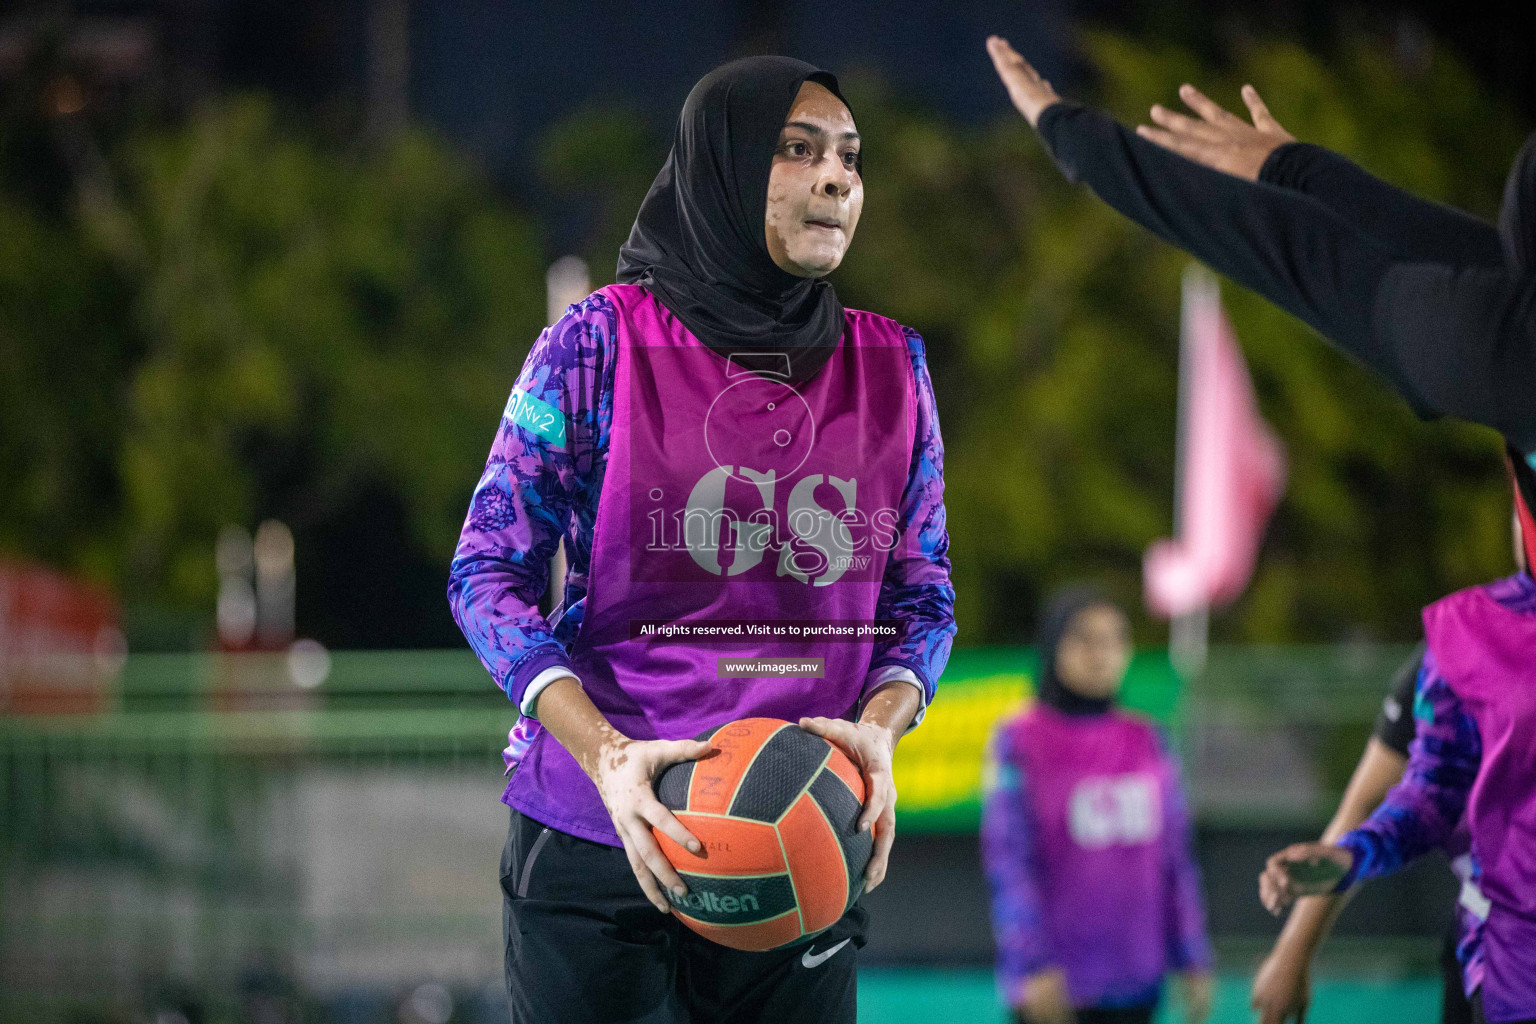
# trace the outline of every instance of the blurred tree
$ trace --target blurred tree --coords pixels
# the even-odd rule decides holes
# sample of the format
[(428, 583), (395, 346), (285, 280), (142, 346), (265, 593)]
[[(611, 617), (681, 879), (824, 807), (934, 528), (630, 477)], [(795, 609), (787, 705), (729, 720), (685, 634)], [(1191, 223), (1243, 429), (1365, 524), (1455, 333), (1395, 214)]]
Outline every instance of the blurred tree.
[(121, 382), (144, 351), (140, 339), (120, 312), (132, 292), (109, 258), (86, 240), (70, 216), (70, 132), (86, 99), (79, 80), (51, 37), (11, 69), (0, 91), (0, 554), (20, 554), (70, 568), (103, 584), (117, 579), (123, 535), (122, 497), (118, 458), (122, 440)]
[(119, 312), (131, 293), (103, 255), (90, 249), (76, 231), (42, 211), (0, 196), (0, 482), (0, 552), (14, 552), (68, 566), (103, 583), (116, 578), (124, 530), (118, 456), (122, 439), (120, 383), (129, 373), (140, 346)]
[[(19, 204), (0, 204), (0, 454), (8, 485), (0, 523), (0, 544), (117, 581), (131, 601), (211, 611), (215, 585), (212, 543), (221, 525), (277, 517), (290, 523), (299, 538), (301, 606), (398, 607), (396, 642), (447, 641), (452, 634), (412, 620), (424, 608), (451, 632), (442, 590), (449, 555), (509, 386), (543, 321), (542, 256), (530, 223), (507, 208), (473, 166), (425, 134), (406, 132), (360, 155), (335, 152), (279, 119), (264, 99), (221, 102), (172, 129), (138, 131), (97, 159), (78, 160), (74, 222), (60, 224)], [(305, 542), (308, 535), (334, 543), (340, 519), (388, 548), (349, 553), (345, 566)], [(389, 642), (342, 614), (321, 614), (345, 642)]]
[[(1005, 642), (1030, 630), (1039, 595), (1067, 577), (1104, 579), (1129, 605), (1140, 606), (1140, 556), (1148, 542), (1171, 531), (1179, 287), (1184, 258), (1062, 180), (1023, 121), (1011, 117), (991, 131), (961, 132), (890, 96), (875, 76), (844, 75), (864, 140), (866, 205), (851, 254), (833, 278), (846, 304), (887, 314), (924, 332), (946, 437), (949, 521), (962, 643)], [(1230, 285), (1225, 295), (1268, 416), (1289, 445), (1292, 480), (1250, 592), (1214, 625), (1215, 638), (1261, 641), (1321, 640), (1358, 635), (1412, 638), (1420, 605), (1451, 589), (1508, 572), (1508, 498), (1492, 433), (1468, 426), (1420, 423), (1385, 388), (1287, 315)], [(1504, 170), (1522, 138), (1513, 116), (1438, 48), (1429, 63), (1402, 65), (1387, 41), (1361, 38), (1329, 57), (1283, 42), (1249, 42), (1220, 70), (1201, 65), (1190, 53), (1109, 34), (1090, 34), (1083, 44), (1100, 77), (1096, 99), (1133, 124), (1153, 101), (1175, 102), (1178, 83), (1193, 80), (1238, 108), (1237, 85), (1251, 80), (1297, 137), (1336, 148), (1396, 184), (1489, 217), (1496, 209)], [(586, 114), (551, 133), (545, 167), (561, 169), (569, 152), (601, 154), (602, 166), (628, 167), (648, 150), (630, 123)], [(594, 235), (591, 265), (608, 267), (658, 160), (642, 176), (550, 174), (552, 184), (593, 193), (612, 216)]]
[[(85, 207), (91, 234), (118, 257), (134, 288), (130, 314), (150, 343), (132, 376), (121, 465), (133, 556), (176, 602), (207, 601), (212, 595), (211, 541), (221, 524), (274, 516), (287, 520), (302, 537), (344, 508), (366, 517), (350, 498), (375, 480), (387, 484), (405, 508), (413, 540), (444, 570), (499, 409), (542, 320), (542, 261), (529, 224), (506, 209), (469, 165), (421, 133), (404, 133), (362, 157), (336, 155), (278, 123), (270, 104), (244, 98), (203, 112), (182, 127), (137, 138), (120, 154), (115, 200)], [(388, 590), (395, 552), (377, 551), (362, 583)]]
[(613, 282), (619, 249), (628, 236), (634, 216), (667, 153), (666, 139), (649, 124), (641, 112), (632, 108), (586, 107), (561, 120), (543, 136), (537, 155), (537, 173), (550, 184), (556, 195), (575, 202), (585, 224), (586, 244), (584, 248), (594, 287)]
[[(277, 516), (293, 524), (299, 541), (301, 626), (342, 644), (453, 642), (441, 592), (442, 573), (506, 392), (543, 319), (542, 257), (529, 220), (508, 209), (471, 165), (426, 135), (410, 131), (369, 152), (337, 152), (280, 119), (266, 100), (226, 100), (169, 129), (135, 129), (96, 152), (78, 137), (67, 149), (72, 201), (7, 181), (0, 211), (0, 546), (118, 581), (129, 600), (212, 610), (212, 542), (220, 524)], [(835, 280), (845, 302), (911, 323), (927, 337), (946, 438), (950, 525), (963, 643), (1007, 641), (1030, 627), (1038, 595), (1067, 576), (1096, 575), (1137, 606), (1141, 550), (1171, 528), (1178, 282), (1184, 259), (1061, 180), (1026, 127), (1011, 115), (991, 130), (958, 131), (857, 74), (844, 77), (865, 138), (867, 203), (854, 248)], [(1351, 634), (1410, 639), (1420, 603), (1508, 569), (1507, 499), (1492, 435), (1471, 427), (1419, 423), (1377, 382), (1260, 299), (1229, 286), (1226, 297), (1268, 415), (1290, 446), (1292, 481), (1249, 595), (1214, 624), (1217, 639), (1322, 640)], [(1432, 59), (1401, 63), (1390, 44), (1364, 38), (1324, 57), (1285, 43), (1244, 41), (1217, 70), (1181, 50), (1091, 34), (1084, 49), (1101, 74), (1096, 98), (1130, 121), (1190, 78), (1233, 105), (1239, 81), (1253, 81), (1296, 135), (1336, 148), (1400, 185), (1489, 216), (1520, 135), (1512, 115), (1436, 47)], [(539, 162), (550, 188), (591, 212), (586, 254), (599, 284), (611, 275), (617, 249), (665, 150), (664, 135), (617, 107), (581, 111), (547, 136)], [(15, 108), (0, 123), (0, 165), (49, 149), (15, 133)]]

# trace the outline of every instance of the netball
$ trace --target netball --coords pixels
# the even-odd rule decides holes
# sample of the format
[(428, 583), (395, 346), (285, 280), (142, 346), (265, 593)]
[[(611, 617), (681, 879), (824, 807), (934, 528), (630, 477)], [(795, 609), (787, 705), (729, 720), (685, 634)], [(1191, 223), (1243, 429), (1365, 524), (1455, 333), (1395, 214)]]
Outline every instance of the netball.
[(773, 719), (757, 718), (734, 721), (698, 737), (709, 741), (713, 752), (702, 759), (669, 767), (657, 784), (658, 797), (704, 846), (697, 856), (657, 831), (657, 840), (688, 888), (687, 896), (672, 898), (674, 913), (695, 932), (723, 945), (742, 950), (767, 950), (819, 933), (837, 921), (859, 896), (873, 841), (869, 833), (856, 829), (865, 787), (858, 771), (839, 749), (793, 724)]

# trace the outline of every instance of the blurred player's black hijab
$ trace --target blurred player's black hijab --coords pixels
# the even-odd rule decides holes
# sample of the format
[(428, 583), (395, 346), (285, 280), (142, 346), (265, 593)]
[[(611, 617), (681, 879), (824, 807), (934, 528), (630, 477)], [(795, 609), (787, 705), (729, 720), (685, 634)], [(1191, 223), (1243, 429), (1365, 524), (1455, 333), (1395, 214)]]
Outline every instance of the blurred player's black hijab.
[(616, 280), (643, 285), (703, 343), (719, 353), (781, 353), (787, 357), (791, 380), (802, 381), (814, 375), (828, 360), (844, 332), (843, 308), (829, 282), (792, 275), (777, 266), (769, 254), (765, 234), (766, 199), (771, 163), (785, 120), (804, 81), (816, 81), (842, 99), (835, 76), (804, 62), (778, 55), (738, 59), (714, 69), (697, 83), (687, 97), (677, 123), (671, 151), (643, 201), (628, 240), (620, 250)]
[(1507, 263), (1512, 272), (1523, 275), (1536, 272), (1536, 133), (1532, 133), (1518, 154), (1507, 176), (1498, 227)]
[[(1499, 221), (1499, 230), (1507, 264), (1511, 273), (1519, 278), (1536, 274), (1536, 133), (1532, 133), (1519, 153), (1508, 174)], [(1521, 453), (1510, 447), (1507, 452), (1511, 474), (1514, 480), (1517, 508), (1530, 570), (1536, 576), (1536, 464), (1531, 461), (1532, 453)]]
[(1115, 697), (1091, 698), (1075, 692), (1061, 681), (1057, 668), (1058, 648), (1076, 616), (1086, 609), (1100, 606), (1117, 607), (1102, 591), (1090, 586), (1076, 585), (1058, 590), (1052, 594), (1042, 611), (1037, 641), (1039, 661), (1039, 676), (1037, 684), (1037, 699), (1049, 706), (1069, 714), (1080, 715), (1100, 714), (1111, 709), (1115, 703)]

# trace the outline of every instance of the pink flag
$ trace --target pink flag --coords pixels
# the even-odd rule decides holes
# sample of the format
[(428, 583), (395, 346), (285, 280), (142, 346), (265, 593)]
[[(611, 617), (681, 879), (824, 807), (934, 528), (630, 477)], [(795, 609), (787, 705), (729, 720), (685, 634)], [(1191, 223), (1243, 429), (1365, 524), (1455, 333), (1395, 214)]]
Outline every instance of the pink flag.
[(1151, 611), (1166, 617), (1177, 617), (1234, 601), (1252, 576), (1263, 531), (1284, 489), (1286, 469), (1283, 447), (1259, 414), (1245, 362), (1221, 303), (1216, 280), (1203, 270), (1195, 267), (1184, 278), (1181, 350), (1177, 539), (1152, 543), (1144, 557), (1145, 598)]

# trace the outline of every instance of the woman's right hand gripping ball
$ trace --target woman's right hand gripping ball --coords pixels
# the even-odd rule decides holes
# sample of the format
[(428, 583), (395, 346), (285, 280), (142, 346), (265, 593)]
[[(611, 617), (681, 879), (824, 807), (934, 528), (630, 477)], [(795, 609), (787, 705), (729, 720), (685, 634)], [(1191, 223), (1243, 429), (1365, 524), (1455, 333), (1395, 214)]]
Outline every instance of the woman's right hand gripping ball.
[(621, 840), (633, 872), (647, 898), (663, 913), (671, 912), (666, 890), (681, 898), (687, 893), (686, 885), (661, 850), (650, 829), (654, 827), (694, 854), (702, 853), (702, 845), (657, 798), (654, 786), (661, 773), (673, 764), (702, 758), (712, 751), (709, 742), (698, 740), (633, 740), (615, 732), (600, 746), (592, 776)]

